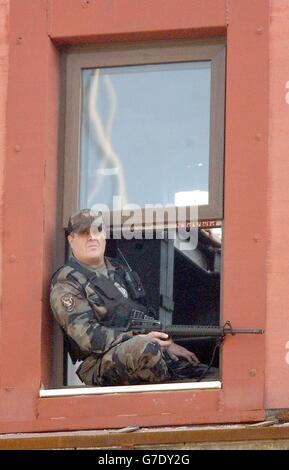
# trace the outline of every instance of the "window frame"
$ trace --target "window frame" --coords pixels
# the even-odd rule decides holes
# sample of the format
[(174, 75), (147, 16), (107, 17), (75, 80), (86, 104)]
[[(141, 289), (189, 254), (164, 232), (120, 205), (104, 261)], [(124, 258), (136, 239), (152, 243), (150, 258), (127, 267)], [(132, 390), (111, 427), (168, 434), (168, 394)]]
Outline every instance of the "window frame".
[[(224, 148), (225, 94), (225, 74), (226, 48), (224, 39), (215, 39), (210, 41), (199, 40), (155, 41), (143, 43), (74, 47), (69, 48), (65, 53), (66, 65), (66, 114), (65, 137), (63, 227), (66, 228), (69, 215), (79, 210), (81, 117), (82, 101), (81, 73), (82, 69), (135, 65), (143, 65), (197, 61), (211, 61), (211, 103), (210, 126), (209, 183), (209, 205), (198, 206), (198, 220), (219, 220), (223, 218), (223, 182)], [(170, 211), (166, 212), (162, 209), (151, 209), (157, 216), (157, 220), (164, 220), (166, 228), (171, 222), (169, 218)], [(142, 208), (141, 221), (145, 220)], [(118, 216), (114, 219), (121, 220)]]

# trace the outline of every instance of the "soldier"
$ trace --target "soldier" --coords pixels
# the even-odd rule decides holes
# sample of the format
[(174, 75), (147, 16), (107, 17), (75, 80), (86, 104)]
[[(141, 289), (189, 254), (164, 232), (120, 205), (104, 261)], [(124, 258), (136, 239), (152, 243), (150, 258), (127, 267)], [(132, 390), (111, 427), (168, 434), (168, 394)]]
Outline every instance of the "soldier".
[(96, 213), (89, 209), (85, 209), (70, 217), (68, 227), (68, 239), (72, 252), (69, 262), (57, 271), (52, 278), (50, 301), (55, 318), (63, 330), (70, 354), (74, 363), (78, 360), (83, 361), (77, 371), (79, 377), (86, 385), (121, 385), (163, 382), (169, 380), (178, 380), (188, 377), (198, 377), (204, 369), (193, 352), (175, 343), (163, 332), (153, 331), (147, 334), (135, 334), (131, 331), (126, 331), (131, 313), (136, 312), (144, 318), (149, 318), (149, 311), (145, 303), (143, 287), (139, 287), (140, 295), (134, 296), (127, 275), (127, 268), (117, 262), (104, 256), (106, 241), (106, 233), (101, 213)]

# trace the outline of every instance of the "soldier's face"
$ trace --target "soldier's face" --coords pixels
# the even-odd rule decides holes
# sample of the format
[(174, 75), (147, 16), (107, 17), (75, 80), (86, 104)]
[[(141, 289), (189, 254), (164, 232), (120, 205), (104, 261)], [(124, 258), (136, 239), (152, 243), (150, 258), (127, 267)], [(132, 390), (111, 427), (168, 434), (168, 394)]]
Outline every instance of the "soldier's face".
[(70, 244), (73, 253), (76, 259), (85, 264), (95, 266), (103, 263), (104, 259), (104, 255), (106, 242), (105, 237), (105, 231), (93, 232), (89, 230), (82, 233), (73, 233), (67, 237)]

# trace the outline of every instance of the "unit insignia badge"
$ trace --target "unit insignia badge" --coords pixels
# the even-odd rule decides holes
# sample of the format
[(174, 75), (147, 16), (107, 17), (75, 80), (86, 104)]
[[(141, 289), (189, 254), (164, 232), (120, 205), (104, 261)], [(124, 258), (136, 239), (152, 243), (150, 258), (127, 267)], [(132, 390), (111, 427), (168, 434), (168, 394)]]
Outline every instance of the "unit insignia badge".
[(69, 312), (73, 311), (73, 310), (75, 306), (75, 301), (72, 295), (70, 294), (64, 294), (66, 295), (62, 296), (61, 301), (65, 309)]

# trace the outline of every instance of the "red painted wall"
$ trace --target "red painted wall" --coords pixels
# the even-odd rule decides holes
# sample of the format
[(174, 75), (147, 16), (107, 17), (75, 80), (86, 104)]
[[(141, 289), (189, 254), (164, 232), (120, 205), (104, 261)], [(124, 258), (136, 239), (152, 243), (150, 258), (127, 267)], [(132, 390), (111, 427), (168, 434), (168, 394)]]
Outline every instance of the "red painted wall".
[[(4, 219), (2, 245), (3, 258), (2, 285), (2, 308), (1, 325), (2, 329), (1, 348), (1, 421), (9, 420), (28, 421), (35, 419), (35, 403), (40, 385), (48, 377), (50, 366), (50, 349), (49, 318), (46, 291), (47, 282), (51, 271), (53, 230), (56, 211), (56, 169), (57, 153), (56, 140), (58, 113), (58, 84), (56, 78), (55, 49), (47, 35), (47, 27), (46, 0), (28, 1), (10, 1), (9, 30), (9, 64), (8, 103), (6, 119), (7, 131), (6, 138), (5, 169), (2, 200)], [(45, 341), (41, 341), (45, 330)]]
[[(157, 425), (254, 420), (262, 419), (265, 408), (288, 407), (288, 367), (285, 347), (288, 339), (288, 295), (286, 291), (289, 267), (287, 246), (288, 234), (285, 221), (288, 210), (288, 158), (286, 154), (289, 81), (287, 70), (288, 44), (288, 2), (284, 0), (151, 0), (142, 3), (131, 0), (92, 0), (85, 2), (78, 0), (61, 0), (10, 0), (9, 29), (9, 77), (7, 93), (7, 20), (9, 1), (0, 0), (0, 23), (4, 24), (0, 34), (0, 98), (0, 123), (4, 122), (0, 136), (0, 165), (5, 165), (5, 172), (0, 175), (1, 209), (5, 220), (2, 230), (2, 296), (0, 360), (0, 432), (108, 427), (121, 427), (130, 424), (131, 415), (139, 425)], [(51, 369), (51, 319), (47, 306), (47, 283), (52, 270), (56, 220), (60, 205), (57, 176), (60, 77), (59, 62), (59, 49), (63, 44), (187, 37), (208, 37), (226, 34), (228, 47), (225, 182), (225, 226), (223, 304), (224, 320), (229, 319), (242, 328), (266, 325), (266, 353), (264, 338), (229, 338), (224, 346), (223, 377), (223, 391), (204, 392), (156, 393), (142, 396), (144, 413), (139, 412), (139, 394), (108, 397), (78, 397), (67, 399), (38, 399), (39, 386), (48, 386)], [(98, 412), (91, 415), (92, 408)]]
[(167, 38), (193, 36), (211, 36), (225, 31), (226, 19), (225, 0), (149, 0), (136, 2), (131, 0), (112, 0), (108, 3), (104, 0), (92, 0), (85, 1), (71, 0), (68, 8), (66, 0), (49, 0), (49, 34), (59, 43), (74, 44), (112, 40), (132, 40), (153, 38)]
[(271, 5), (270, 42), (270, 96), (269, 161), (268, 202), (268, 245), (266, 265), (267, 275), (267, 309), (266, 362), (266, 408), (289, 408), (289, 301), (288, 290), (289, 268), (289, 235), (288, 226), (289, 204), (289, 163), (288, 150), (289, 136), (288, 132), (289, 124), (289, 65), (288, 61), (289, 51), (289, 4), (287, 0), (272, 0)]
[[(8, 33), (9, 4), (9, 0), (0, 0), (0, 202), (1, 200), (0, 207), (0, 319), (2, 316), (2, 270), (3, 248), (2, 242), (3, 234), (3, 203), (2, 205), (3, 197), (4, 175), (6, 150), (6, 139), (7, 129), (6, 116), (7, 98), (8, 76), (9, 56)], [(2, 326), (0, 323), (0, 345), (2, 340)], [(1, 363), (0, 363), (0, 387), (2, 382)]]

